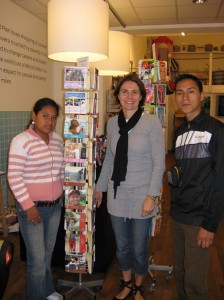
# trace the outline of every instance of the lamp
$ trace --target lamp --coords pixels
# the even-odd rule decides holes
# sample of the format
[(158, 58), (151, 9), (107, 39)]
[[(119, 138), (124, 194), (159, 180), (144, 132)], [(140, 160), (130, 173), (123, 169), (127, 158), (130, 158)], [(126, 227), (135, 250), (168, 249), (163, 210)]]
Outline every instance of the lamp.
[(106, 60), (102, 62), (99, 62), (93, 65), (99, 70), (99, 75), (104, 76), (122, 76), (129, 73), (130, 71), (130, 35), (126, 33), (117, 31), (110, 31), (109, 34), (109, 59)]
[(193, 0), (192, 2), (196, 4), (203, 4), (207, 1), (205, 0)]
[(77, 58), (89, 56), (89, 62), (106, 60), (108, 57), (108, 46), (109, 24), (109, 8), (107, 3), (101, 0), (51, 0), (48, 4), (48, 57), (54, 60), (68, 62), (76, 62)]

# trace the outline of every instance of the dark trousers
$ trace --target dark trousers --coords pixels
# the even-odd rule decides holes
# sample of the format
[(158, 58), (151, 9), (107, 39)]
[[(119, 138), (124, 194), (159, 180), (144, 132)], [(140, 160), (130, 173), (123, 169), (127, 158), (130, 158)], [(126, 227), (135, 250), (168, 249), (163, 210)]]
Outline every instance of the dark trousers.
[(200, 227), (188, 225), (172, 220), (173, 231), (174, 239), (174, 259), (175, 275), (178, 294), (178, 300), (208, 300), (208, 293), (207, 278), (209, 262), (209, 250), (200, 248), (197, 245), (197, 235)]

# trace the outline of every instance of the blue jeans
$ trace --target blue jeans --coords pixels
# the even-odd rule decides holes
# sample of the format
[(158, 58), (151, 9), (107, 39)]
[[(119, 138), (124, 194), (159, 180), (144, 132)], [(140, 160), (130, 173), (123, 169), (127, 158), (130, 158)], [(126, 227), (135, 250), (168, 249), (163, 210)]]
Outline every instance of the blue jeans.
[(55, 243), (60, 220), (61, 212), (61, 204), (60, 202), (53, 207), (37, 207), (40, 215), (42, 219), (42, 223), (38, 224), (33, 224), (27, 221), (27, 214), (17, 202), (17, 210), (20, 229), (22, 235), (26, 246), (27, 264), (27, 300), (45, 300), (47, 296), (53, 293), (55, 290), (52, 277), (51, 266), (51, 261)]
[(149, 229), (151, 225), (151, 218), (139, 219), (129, 219), (115, 216), (111, 215), (111, 219), (116, 241), (116, 254), (119, 264), (120, 270), (125, 271), (132, 270), (134, 274), (143, 275), (147, 273), (149, 264), (148, 247), (148, 243)]

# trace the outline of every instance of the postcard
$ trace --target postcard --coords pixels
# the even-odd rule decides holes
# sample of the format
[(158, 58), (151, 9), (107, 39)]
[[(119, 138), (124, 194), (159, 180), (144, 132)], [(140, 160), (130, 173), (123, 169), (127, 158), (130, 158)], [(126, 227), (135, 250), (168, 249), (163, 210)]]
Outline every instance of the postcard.
[(86, 236), (83, 234), (76, 234), (68, 231), (66, 232), (65, 243), (65, 251), (66, 255), (69, 255), (77, 253), (77, 254), (86, 252)]
[(87, 263), (86, 258), (86, 254), (70, 254), (65, 256), (65, 271), (71, 273), (84, 273), (87, 271), (86, 268)]
[(89, 85), (90, 77), (89, 71), (87, 67), (81, 67), (65, 66), (64, 69), (64, 88), (67, 89), (76, 89), (80, 90), (89, 89)]
[(65, 116), (64, 129), (64, 137), (67, 138), (87, 138), (89, 137), (88, 132), (89, 127), (88, 126), (88, 119), (89, 119), (88, 115), (72, 115), (70, 114)]
[(65, 189), (65, 208), (76, 209), (84, 209), (86, 208), (87, 200), (87, 190), (82, 188), (83, 187), (77, 186), (66, 186)]
[(85, 92), (66, 92), (65, 94), (64, 92), (65, 104), (65, 113), (72, 114), (88, 114), (89, 112), (89, 93)]
[(87, 143), (89, 143), (87, 139), (83, 139), (83, 142), (81, 143), (75, 142), (74, 143), (72, 139), (67, 139), (66, 141), (65, 139), (64, 156), (64, 161), (69, 162), (86, 162), (88, 157), (88, 152), (89, 154)]
[(69, 231), (72, 232), (82, 232), (86, 230), (86, 213), (76, 212), (70, 209), (66, 209), (65, 214), (64, 225), (64, 229)]
[(65, 166), (65, 170), (64, 181), (65, 185), (71, 185), (69, 186), (78, 185), (86, 185), (87, 171), (85, 166), (73, 166), (67, 165)]

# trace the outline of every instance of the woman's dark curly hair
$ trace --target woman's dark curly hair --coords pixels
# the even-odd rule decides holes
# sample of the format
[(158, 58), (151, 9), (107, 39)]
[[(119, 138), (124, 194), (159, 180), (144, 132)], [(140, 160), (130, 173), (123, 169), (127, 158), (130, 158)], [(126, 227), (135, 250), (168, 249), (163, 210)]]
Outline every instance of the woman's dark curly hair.
[(122, 85), (126, 82), (130, 81), (134, 82), (138, 85), (140, 92), (140, 93), (142, 97), (139, 103), (139, 106), (143, 106), (145, 101), (146, 96), (146, 92), (145, 87), (143, 83), (138, 77), (138, 76), (133, 74), (129, 74), (125, 76), (118, 82), (118, 83), (115, 89), (114, 94), (115, 97), (117, 102), (119, 103), (120, 102), (118, 96), (120, 90)]

